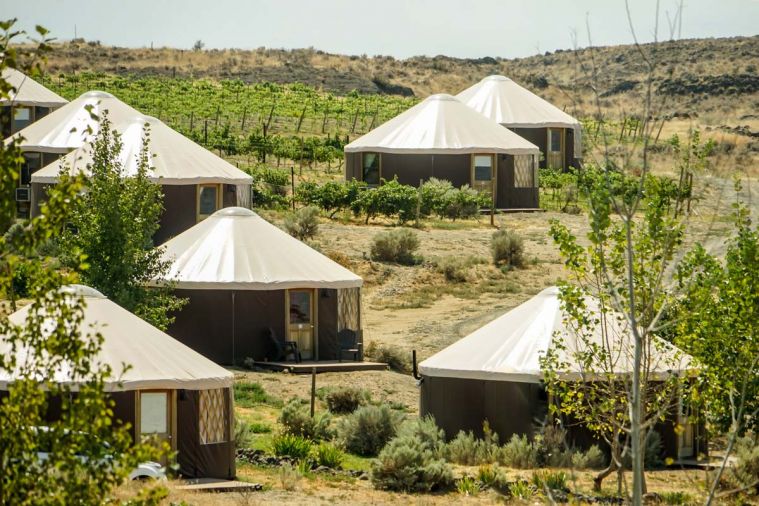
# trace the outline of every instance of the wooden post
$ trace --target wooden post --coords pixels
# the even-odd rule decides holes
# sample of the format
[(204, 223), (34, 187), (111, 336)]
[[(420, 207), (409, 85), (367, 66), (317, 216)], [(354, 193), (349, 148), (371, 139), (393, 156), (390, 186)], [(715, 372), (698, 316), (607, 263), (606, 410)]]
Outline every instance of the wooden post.
[(291, 166), (291, 189), (292, 199), (291, 197), (292, 203), (292, 210), (295, 211), (295, 182), (294, 184), (295, 174), (294, 167)]
[(207, 146), (208, 142), (208, 119), (206, 118), (204, 122), (204, 146)]
[(316, 385), (316, 367), (312, 367), (311, 374), (311, 386), (310, 409), (310, 416), (313, 418), (315, 414), (315, 407)]

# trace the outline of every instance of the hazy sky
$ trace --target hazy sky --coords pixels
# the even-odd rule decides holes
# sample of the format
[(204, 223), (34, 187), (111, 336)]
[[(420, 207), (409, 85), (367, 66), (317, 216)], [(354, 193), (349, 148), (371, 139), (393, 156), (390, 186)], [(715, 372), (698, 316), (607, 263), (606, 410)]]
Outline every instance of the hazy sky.
[[(572, 46), (572, 31), (577, 32), (580, 46), (587, 46), (586, 15), (590, 25), (594, 45), (624, 44), (632, 41), (623, 0), (265, 0), (0, 0), (0, 18), (17, 17), (22, 28), (29, 29), (38, 24), (45, 26), (60, 40), (77, 36), (111, 45), (136, 47), (149, 45), (189, 48), (200, 38), (208, 48), (309, 47), (345, 54), (392, 55), (396, 57), (443, 54), (461, 57), (501, 56), (518, 57)], [(681, 38), (751, 35), (759, 34), (759, 0), (684, 0)], [(639, 40), (653, 40), (656, 0), (629, 0)], [(670, 38), (666, 11), (673, 17), (681, 0), (660, 0), (660, 39)]]

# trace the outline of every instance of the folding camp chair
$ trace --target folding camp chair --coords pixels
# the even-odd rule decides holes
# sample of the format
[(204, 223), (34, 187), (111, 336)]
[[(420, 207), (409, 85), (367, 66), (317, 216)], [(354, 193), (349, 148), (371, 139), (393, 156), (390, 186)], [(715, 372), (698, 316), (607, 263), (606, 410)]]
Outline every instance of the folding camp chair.
[(353, 353), (353, 361), (358, 361), (358, 358), (361, 344), (358, 339), (358, 332), (348, 329), (344, 329), (338, 332), (338, 341), (340, 346), (338, 360), (342, 362), (344, 352), (345, 353)]

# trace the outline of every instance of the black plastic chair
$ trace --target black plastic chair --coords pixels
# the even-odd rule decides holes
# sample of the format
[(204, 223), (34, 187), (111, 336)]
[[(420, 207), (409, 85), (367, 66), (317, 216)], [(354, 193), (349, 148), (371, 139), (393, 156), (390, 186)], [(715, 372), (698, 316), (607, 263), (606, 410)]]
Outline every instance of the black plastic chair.
[(338, 342), (340, 346), (338, 360), (342, 362), (344, 353), (353, 353), (353, 361), (358, 361), (358, 357), (360, 352), (360, 347), (361, 345), (358, 339), (358, 332), (348, 329), (344, 329), (338, 332)]
[(270, 343), (268, 357), (272, 361), (287, 361), (288, 357), (292, 355), (293, 359), (296, 363), (300, 363), (303, 360), (296, 341), (281, 341), (272, 328), (266, 328), (263, 332), (263, 337)]

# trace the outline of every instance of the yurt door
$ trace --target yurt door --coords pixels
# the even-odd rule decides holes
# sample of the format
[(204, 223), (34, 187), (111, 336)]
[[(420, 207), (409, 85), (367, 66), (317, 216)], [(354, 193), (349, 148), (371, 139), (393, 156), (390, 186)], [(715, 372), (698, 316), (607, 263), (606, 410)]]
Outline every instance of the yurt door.
[(547, 128), (547, 147), (546, 160), (548, 168), (563, 169), (565, 168), (564, 152), (564, 138), (565, 130), (562, 128)]
[(691, 414), (689, 404), (684, 400), (681, 394), (679, 398), (678, 419), (678, 449), (677, 454), (678, 458), (691, 458), (695, 456), (695, 434), (694, 425), (691, 421)]
[(495, 169), (495, 163), (494, 156), (490, 154), (477, 154), (472, 156), (471, 181), (471, 187), (478, 191), (489, 195), (495, 197), (494, 191)]
[(303, 359), (313, 359), (315, 355), (314, 345), (315, 321), (314, 290), (310, 289), (292, 289), (287, 292), (288, 298), (287, 305), (289, 309), (288, 322), (288, 340), (296, 342), (299, 350)]
[(138, 414), (137, 419), (139, 423), (138, 429), (141, 439), (155, 438), (159, 444), (167, 441), (174, 450), (176, 442), (173, 436), (175, 432), (174, 409), (174, 397), (172, 391), (168, 390), (152, 390), (150, 391), (140, 391), (138, 402)]

